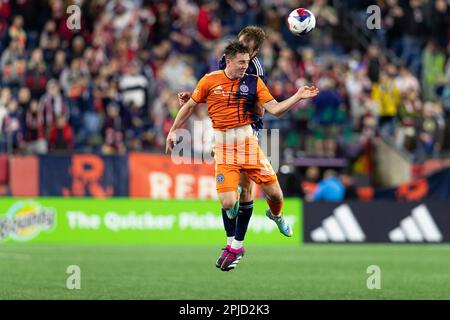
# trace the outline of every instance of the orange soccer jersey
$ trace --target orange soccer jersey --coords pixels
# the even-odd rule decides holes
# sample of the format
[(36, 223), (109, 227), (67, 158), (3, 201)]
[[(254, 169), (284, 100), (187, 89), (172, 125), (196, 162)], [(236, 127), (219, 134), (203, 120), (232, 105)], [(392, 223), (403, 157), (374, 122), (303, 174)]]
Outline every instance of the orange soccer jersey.
[(243, 78), (232, 80), (228, 78), (223, 70), (219, 70), (205, 75), (199, 82), (192, 95), (192, 99), (198, 103), (207, 103), (208, 109), (208, 113), (212, 121), (213, 128), (217, 130), (225, 130), (253, 123), (258, 115), (256, 113), (256, 104), (262, 105), (274, 99), (262, 80), (258, 76), (254, 75), (245, 74)]

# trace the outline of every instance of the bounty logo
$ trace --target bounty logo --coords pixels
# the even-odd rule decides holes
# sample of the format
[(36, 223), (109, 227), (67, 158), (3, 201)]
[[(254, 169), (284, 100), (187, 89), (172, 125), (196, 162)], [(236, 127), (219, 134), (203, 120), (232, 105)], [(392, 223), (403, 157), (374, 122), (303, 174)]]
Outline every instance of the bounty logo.
[(45, 208), (36, 202), (30, 201), (21, 201), (15, 203), (8, 211), (5, 217), (0, 217), (0, 241), (10, 238), (17, 241), (29, 241), (39, 235), (42, 230), (49, 231), (55, 224), (56, 215), (53, 209)]

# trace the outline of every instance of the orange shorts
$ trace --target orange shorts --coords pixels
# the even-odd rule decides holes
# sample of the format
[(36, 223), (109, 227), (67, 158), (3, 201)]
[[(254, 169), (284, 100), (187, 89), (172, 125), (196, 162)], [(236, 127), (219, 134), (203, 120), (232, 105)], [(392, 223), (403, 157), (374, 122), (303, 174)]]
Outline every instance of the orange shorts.
[(244, 141), (235, 143), (219, 144), (214, 145), (215, 172), (216, 182), (216, 188), (218, 193), (236, 191), (238, 186), (240, 173), (245, 172), (249, 178), (259, 185), (266, 186), (277, 182), (277, 177), (270, 163), (262, 151), (257, 141), (256, 137), (249, 137)]

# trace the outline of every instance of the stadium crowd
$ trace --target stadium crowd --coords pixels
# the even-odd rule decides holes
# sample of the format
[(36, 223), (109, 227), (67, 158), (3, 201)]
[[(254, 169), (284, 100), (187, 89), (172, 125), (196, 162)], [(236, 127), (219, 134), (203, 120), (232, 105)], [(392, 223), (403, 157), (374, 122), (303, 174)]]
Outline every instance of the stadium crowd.
[[(246, 24), (263, 26), (268, 36), (259, 54), (268, 75), (267, 84), (275, 98), (281, 100), (291, 95), (300, 84), (315, 83), (322, 91), (317, 98), (300, 106), (280, 119), (265, 115), (265, 128), (281, 128), (283, 159), (288, 160), (299, 156), (355, 158), (367, 149), (373, 139), (381, 136), (414, 155), (416, 161), (448, 153), (450, 146), (450, 48), (449, 41), (450, 1), (440, 0), (379, 1), (383, 29), (373, 31), (373, 44), (364, 49), (356, 43), (342, 43), (342, 23), (340, 10), (351, 11), (367, 18), (363, 1), (338, 1), (343, 7), (335, 8), (325, 0), (303, 1), (273, 0), (226, 0), (218, 2), (185, 0), (167, 1), (135, 0), (94, 0), (90, 1), (36, 0), (1, 0), (0, 5), (0, 110), (1, 152), (41, 154), (51, 152), (99, 152), (105, 154), (123, 154), (129, 151), (163, 152), (165, 138), (179, 108), (176, 93), (183, 90), (192, 91), (202, 74), (217, 69), (223, 48)], [(317, 27), (310, 35), (298, 38), (290, 34), (285, 23), (285, 18), (293, 8), (300, 6), (307, 7), (317, 16)], [(210, 135), (211, 126), (205, 107), (197, 109), (189, 127), (194, 131), (196, 152), (209, 151), (210, 144), (201, 145)], [(81, 30), (70, 30), (66, 22), (70, 16), (65, 10), (71, 3), (81, 6)], [(395, 51), (402, 63), (396, 63), (383, 54), (385, 45)], [(193, 121), (201, 121), (203, 125), (194, 129)]]

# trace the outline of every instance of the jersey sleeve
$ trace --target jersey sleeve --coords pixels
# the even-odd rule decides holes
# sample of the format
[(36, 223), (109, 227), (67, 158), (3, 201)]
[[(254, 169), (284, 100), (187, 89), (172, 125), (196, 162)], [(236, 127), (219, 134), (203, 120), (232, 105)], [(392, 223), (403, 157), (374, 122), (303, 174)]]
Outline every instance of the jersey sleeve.
[(272, 100), (274, 100), (274, 98), (271, 94), (266, 86), (260, 77), (258, 77), (257, 84), (257, 98), (258, 102), (262, 105)]
[(191, 97), (195, 102), (200, 103), (205, 103), (208, 92), (209, 91), (208, 82), (205, 76), (201, 78), (191, 96)]
[(248, 72), (251, 66), (247, 69), (247, 73), (254, 74), (258, 76), (262, 79), (265, 84), (267, 84), (267, 82), (265, 70), (262, 64), (258, 58), (256, 57), (252, 59), (253, 68), (251, 68), (253, 72)]

